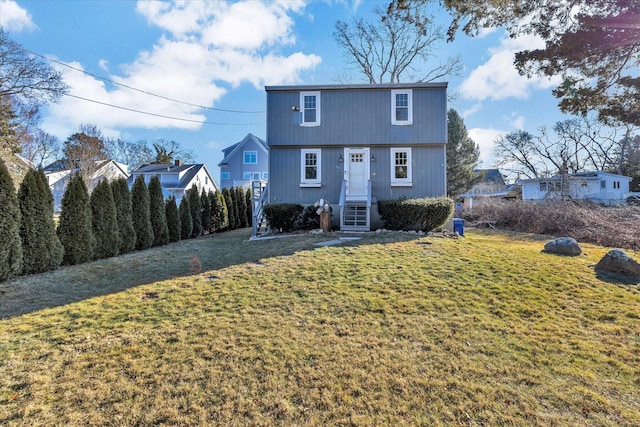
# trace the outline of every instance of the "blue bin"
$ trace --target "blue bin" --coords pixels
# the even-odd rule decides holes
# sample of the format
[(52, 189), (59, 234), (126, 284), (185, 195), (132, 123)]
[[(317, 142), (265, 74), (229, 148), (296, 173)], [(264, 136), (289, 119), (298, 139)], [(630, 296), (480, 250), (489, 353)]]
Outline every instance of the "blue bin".
[(460, 236), (464, 236), (464, 226), (465, 220), (460, 218), (453, 218), (453, 229), (454, 233), (457, 232)]

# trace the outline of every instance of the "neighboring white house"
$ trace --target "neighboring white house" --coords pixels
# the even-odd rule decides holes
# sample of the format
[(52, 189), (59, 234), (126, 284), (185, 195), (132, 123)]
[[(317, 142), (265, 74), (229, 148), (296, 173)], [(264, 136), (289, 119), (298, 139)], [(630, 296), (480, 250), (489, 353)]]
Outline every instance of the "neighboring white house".
[(576, 199), (587, 199), (597, 203), (610, 205), (625, 204), (627, 198), (634, 194), (629, 192), (629, 185), (632, 178), (620, 175), (598, 171), (596, 172), (584, 172), (572, 174), (566, 176), (558, 175), (546, 178), (529, 179), (521, 181), (522, 187), (522, 200), (541, 200), (567, 198)]
[[(44, 168), (45, 175), (48, 183), (51, 189), (54, 201), (54, 212), (60, 212), (62, 199), (66, 190), (68, 182), (72, 174), (78, 170), (75, 168), (68, 168), (65, 161), (59, 160)], [(87, 187), (90, 194), (100, 181), (105, 180), (112, 181), (119, 178), (128, 178), (127, 165), (110, 160), (95, 161), (96, 166), (96, 170), (91, 177), (91, 181)]]
[(175, 197), (177, 205), (179, 205), (185, 192), (190, 190), (194, 184), (198, 189), (200, 194), (204, 188), (206, 193), (219, 190), (218, 186), (207, 168), (205, 164), (183, 164), (180, 160), (176, 160), (174, 164), (154, 164), (144, 165), (132, 172), (127, 181), (131, 189), (137, 177), (142, 175), (147, 185), (153, 176), (158, 176), (165, 199), (171, 196)]

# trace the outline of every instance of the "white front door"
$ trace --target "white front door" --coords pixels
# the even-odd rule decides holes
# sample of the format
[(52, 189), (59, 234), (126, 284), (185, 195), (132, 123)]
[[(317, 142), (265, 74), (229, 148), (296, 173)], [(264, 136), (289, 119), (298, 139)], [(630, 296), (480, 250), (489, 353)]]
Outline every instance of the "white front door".
[(345, 148), (345, 179), (347, 180), (346, 191), (346, 195), (349, 197), (366, 197), (368, 188), (370, 159), (369, 158), (369, 148), (353, 149)]

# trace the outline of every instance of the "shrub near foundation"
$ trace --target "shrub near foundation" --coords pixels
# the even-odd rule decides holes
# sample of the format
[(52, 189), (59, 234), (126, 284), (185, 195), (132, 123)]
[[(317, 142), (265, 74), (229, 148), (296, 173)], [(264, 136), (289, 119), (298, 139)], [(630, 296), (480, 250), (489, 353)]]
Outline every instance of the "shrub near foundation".
[(451, 199), (444, 197), (437, 198), (423, 198), (384, 200), (378, 201), (378, 211), (387, 229), (396, 230), (421, 230), (425, 232), (430, 231), (442, 226), (452, 214), (454, 209), (454, 204)]
[(282, 231), (287, 232), (293, 230), (295, 222), (302, 213), (304, 209), (302, 205), (285, 203), (281, 204), (269, 204), (264, 207), (264, 213), (272, 229), (277, 230), (281, 229)]

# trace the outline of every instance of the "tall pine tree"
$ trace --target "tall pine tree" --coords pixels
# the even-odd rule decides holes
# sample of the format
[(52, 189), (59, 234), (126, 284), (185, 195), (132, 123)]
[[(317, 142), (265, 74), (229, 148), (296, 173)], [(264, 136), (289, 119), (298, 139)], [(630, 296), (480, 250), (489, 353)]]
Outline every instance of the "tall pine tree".
[(53, 197), (44, 172), (40, 170), (31, 169), (26, 174), (20, 186), (18, 193), (18, 198), (21, 214), (20, 234), (23, 248), (23, 274), (34, 274), (56, 269), (62, 261), (63, 253), (63, 247), (57, 235), (53, 217), (54, 213)]
[(150, 216), (150, 202), (148, 189), (141, 174), (136, 179), (132, 188), (132, 218), (136, 236), (136, 242), (135, 247), (137, 250), (146, 249), (152, 246), (154, 239), (154, 234), (151, 223)]
[(150, 216), (154, 237), (153, 246), (159, 246), (167, 244), (169, 241), (169, 234), (166, 217), (164, 202), (164, 198), (159, 178), (155, 176), (150, 179), (148, 188), (150, 203)]
[(247, 225), (248, 227), (252, 227), (253, 219), (253, 201), (252, 192), (251, 188), (248, 188), (245, 197), (246, 210), (247, 218)]
[(247, 219), (246, 217), (247, 213), (246, 200), (244, 190), (242, 186), (237, 186), (235, 190), (236, 192), (236, 200), (238, 212), (238, 227), (243, 228), (247, 226)]
[(70, 265), (78, 264), (92, 260), (95, 248), (95, 238), (93, 234), (91, 216), (91, 210), (87, 188), (81, 175), (74, 174), (69, 181), (61, 203), (62, 207), (60, 216), (60, 220), (57, 232), (64, 249), (63, 263)]
[(188, 192), (187, 196), (189, 200), (189, 204), (191, 212), (192, 222), (192, 228), (191, 237), (199, 237), (202, 233), (202, 222), (201, 217), (202, 205), (200, 197), (200, 193), (195, 185)]
[(91, 194), (90, 199), (92, 218), (92, 227), (94, 235), (96, 239), (96, 247), (94, 255), (96, 259), (111, 257), (117, 255), (120, 245), (120, 238), (117, 221), (117, 215), (111, 187), (107, 180), (101, 180)]
[(179, 209), (179, 213), (181, 228), (181, 239), (185, 240), (191, 238), (192, 233), (193, 225), (190, 206), (189, 199), (186, 194), (182, 197)]
[(227, 220), (228, 218), (227, 227), (230, 231), (237, 228), (236, 224), (236, 220), (234, 204), (231, 194), (230, 190), (225, 187), (222, 191), (222, 195), (224, 199), (225, 205), (227, 209)]
[(225, 198), (220, 191), (216, 191), (215, 194), (217, 198), (220, 209), (218, 213), (219, 230), (225, 230), (229, 228), (229, 215), (227, 206)]
[(176, 203), (175, 197), (171, 196), (167, 199), (165, 206), (165, 213), (167, 224), (169, 240), (171, 242), (176, 242), (181, 240), (181, 225), (178, 207)]
[(0, 281), (6, 280), (20, 274), (22, 270), (23, 260), (23, 256), (22, 245), (20, 235), (20, 211), (13, 181), (3, 160), (0, 158)]
[(116, 211), (116, 215), (120, 240), (119, 253), (122, 254), (135, 250), (136, 236), (132, 218), (132, 206), (131, 193), (125, 178), (120, 178), (111, 182), (111, 187)]
[(467, 191), (482, 179), (482, 175), (473, 171), (477, 168), (480, 153), (479, 146), (469, 137), (467, 129), (461, 116), (454, 109), (450, 109), (447, 114), (448, 118), (448, 141), (446, 145), (447, 177), (447, 194), (452, 197), (456, 197), (461, 194)]

